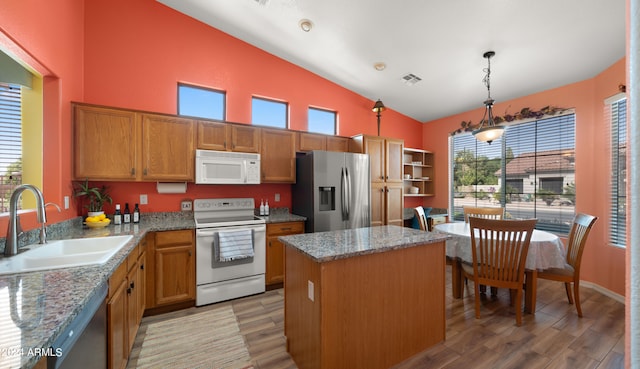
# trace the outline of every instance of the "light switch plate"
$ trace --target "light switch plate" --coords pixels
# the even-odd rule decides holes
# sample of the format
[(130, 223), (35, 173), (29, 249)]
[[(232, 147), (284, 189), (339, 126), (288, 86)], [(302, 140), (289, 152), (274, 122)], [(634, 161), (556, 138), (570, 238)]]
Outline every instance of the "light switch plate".
[(140, 204), (143, 205), (147, 205), (148, 203), (148, 199), (147, 194), (140, 194)]

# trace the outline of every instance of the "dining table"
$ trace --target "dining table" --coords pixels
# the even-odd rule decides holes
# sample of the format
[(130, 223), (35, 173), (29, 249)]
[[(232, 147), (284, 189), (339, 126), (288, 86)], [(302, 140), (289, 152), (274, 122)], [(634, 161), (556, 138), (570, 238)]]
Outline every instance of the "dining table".
[[(536, 306), (537, 276), (537, 271), (551, 268), (562, 268), (566, 263), (566, 253), (564, 245), (558, 236), (550, 232), (537, 229), (533, 231), (525, 264), (525, 312), (534, 314)], [(446, 242), (446, 255), (451, 261), (452, 269), (452, 294), (454, 298), (461, 298), (464, 286), (461, 263), (472, 263), (473, 259), (471, 247), (471, 236), (469, 223), (463, 222), (454, 222), (452, 223), (444, 223), (434, 226), (434, 231), (445, 233), (451, 236)]]

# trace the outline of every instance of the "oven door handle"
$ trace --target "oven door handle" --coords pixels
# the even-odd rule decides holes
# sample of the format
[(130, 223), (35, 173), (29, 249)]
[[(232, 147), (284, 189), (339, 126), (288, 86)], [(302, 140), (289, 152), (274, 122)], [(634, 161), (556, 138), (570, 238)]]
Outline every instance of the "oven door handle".
[(197, 230), (196, 232), (196, 236), (199, 237), (215, 236), (218, 232), (218, 230)]

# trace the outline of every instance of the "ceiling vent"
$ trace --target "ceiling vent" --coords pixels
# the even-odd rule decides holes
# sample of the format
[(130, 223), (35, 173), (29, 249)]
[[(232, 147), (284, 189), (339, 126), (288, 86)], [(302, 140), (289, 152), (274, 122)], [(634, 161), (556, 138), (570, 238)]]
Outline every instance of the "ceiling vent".
[(422, 80), (421, 78), (411, 73), (409, 73), (401, 77), (402, 82), (408, 85), (414, 85)]
[(268, 0), (253, 0), (260, 5), (264, 6), (268, 4), (267, 3), (270, 1)]

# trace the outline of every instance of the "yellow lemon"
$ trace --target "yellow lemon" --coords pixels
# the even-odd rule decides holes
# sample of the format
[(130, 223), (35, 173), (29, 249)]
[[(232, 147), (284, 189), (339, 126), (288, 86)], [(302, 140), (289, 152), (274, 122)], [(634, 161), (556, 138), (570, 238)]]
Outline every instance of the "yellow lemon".
[(102, 221), (103, 220), (107, 217), (106, 216), (103, 212), (103, 214), (101, 214), (98, 216), (98, 220)]
[(87, 222), (95, 222), (97, 221), (96, 217), (91, 216), (89, 217), (88, 217), (84, 220)]

